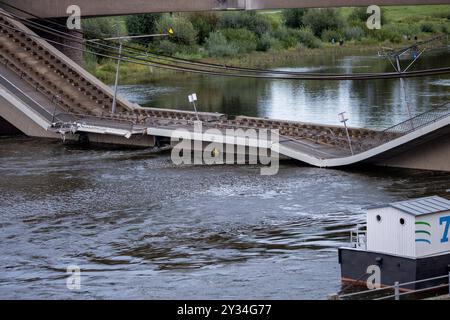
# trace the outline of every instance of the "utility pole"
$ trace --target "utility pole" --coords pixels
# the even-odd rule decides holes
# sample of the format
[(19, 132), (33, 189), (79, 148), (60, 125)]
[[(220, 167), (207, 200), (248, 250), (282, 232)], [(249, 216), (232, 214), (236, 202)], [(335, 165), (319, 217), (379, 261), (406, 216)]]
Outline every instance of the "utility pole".
[(117, 95), (117, 90), (119, 78), (120, 70), (120, 66), (122, 50), (122, 40), (120, 36), (120, 28), (118, 23), (114, 25), (117, 29), (117, 39), (119, 39), (119, 49), (118, 58), (116, 66), (116, 71), (114, 88), (114, 92), (112, 106), (111, 113), (114, 114), (116, 113)]
[(117, 62), (115, 79), (114, 92), (113, 100), (112, 105), (112, 111), (111, 109), (112, 114), (115, 114), (116, 110), (117, 96), (117, 90), (119, 78), (120, 68), (121, 57), (122, 51), (122, 40), (120, 40), (119, 51), (118, 59)]
[(158, 34), (141, 35), (131, 36), (119, 36), (120, 30), (118, 24), (112, 25), (117, 27), (117, 37), (113, 37), (98, 39), (93, 39), (87, 40), (91, 42), (114, 40), (119, 40), (119, 49), (117, 62), (116, 67), (115, 81), (114, 88), (114, 92), (111, 112), (112, 114), (116, 113), (117, 99), (117, 94), (118, 84), (120, 76), (120, 65), (122, 58), (122, 54), (123, 42), (129, 39), (133, 39), (153, 37), (171, 36), (175, 33), (171, 27), (168, 31), (168, 33)]

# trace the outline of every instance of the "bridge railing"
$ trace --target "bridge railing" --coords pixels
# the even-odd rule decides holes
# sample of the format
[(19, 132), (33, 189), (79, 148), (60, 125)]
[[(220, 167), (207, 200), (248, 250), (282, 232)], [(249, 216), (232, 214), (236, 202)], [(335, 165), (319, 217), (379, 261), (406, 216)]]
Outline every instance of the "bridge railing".
[(51, 121), (55, 119), (51, 113), (46, 110), (46, 108), (28, 94), (6, 78), (2, 75), (0, 75), (0, 84), (13, 94), (34, 112), (48, 121)]
[(56, 127), (72, 123), (82, 124), (94, 126), (105, 127), (117, 129), (122, 129), (132, 131), (135, 127), (136, 123), (132, 121), (127, 119), (123, 119), (116, 117), (112, 114), (108, 116), (109, 115), (98, 116), (82, 114), (72, 113), (57, 113), (58, 123), (53, 124)]
[(380, 133), (374, 141), (367, 142), (361, 141), (352, 141), (355, 145), (354, 150), (358, 153), (364, 152), (389, 142), (400, 137), (420, 129), (424, 127), (447, 117), (450, 116), (450, 101), (436, 107), (431, 110), (424, 112), (397, 124), (379, 131)]
[(403, 135), (409, 133), (437, 121), (450, 115), (450, 101), (436, 107), (431, 110), (424, 112), (400, 123), (385, 129), (381, 132), (388, 133), (400, 134)]
[[(396, 282), (392, 285), (386, 286), (381, 286), (377, 288), (349, 293), (331, 295), (329, 298), (333, 300), (398, 300), (407, 299), (422, 298), (438, 295), (450, 294), (450, 271), (448, 273), (440, 276), (432, 277), (404, 283)], [(411, 289), (411, 287), (415, 287), (419, 285), (419, 289)]]

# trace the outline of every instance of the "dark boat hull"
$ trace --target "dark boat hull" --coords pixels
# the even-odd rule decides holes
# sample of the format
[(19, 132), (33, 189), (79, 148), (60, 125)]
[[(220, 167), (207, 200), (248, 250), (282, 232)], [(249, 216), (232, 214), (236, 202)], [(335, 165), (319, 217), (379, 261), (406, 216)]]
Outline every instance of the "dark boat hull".
[[(382, 286), (393, 286), (397, 280), (400, 284), (447, 275), (450, 270), (450, 253), (420, 258), (411, 258), (392, 255), (349, 248), (339, 248), (339, 262), (341, 266), (341, 278), (343, 282), (351, 282), (363, 286), (367, 286), (367, 279), (371, 276), (367, 272), (368, 266), (375, 265), (380, 267), (380, 282)], [(449, 279), (447, 276), (441, 279), (412, 284), (407, 286), (402, 286), (402, 290), (414, 290), (432, 287), (441, 284), (448, 283)]]

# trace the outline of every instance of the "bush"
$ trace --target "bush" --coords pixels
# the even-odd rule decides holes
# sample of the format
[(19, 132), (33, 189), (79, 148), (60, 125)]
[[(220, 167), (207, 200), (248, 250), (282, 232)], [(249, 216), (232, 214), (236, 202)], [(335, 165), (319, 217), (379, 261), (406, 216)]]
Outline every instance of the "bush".
[(259, 40), (257, 46), (257, 50), (260, 51), (268, 51), (271, 49), (280, 49), (283, 47), (280, 41), (271, 36), (270, 34), (266, 33)]
[(337, 10), (333, 9), (309, 9), (304, 15), (302, 21), (305, 26), (310, 27), (316, 37), (321, 37), (323, 31), (328, 30), (338, 30), (342, 28), (344, 24), (342, 19), (339, 14)]
[(365, 7), (357, 7), (359, 8), (354, 8), (351, 12), (348, 17), (348, 22), (352, 23), (353, 24), (358, 24), (362, 22), (366, 22), (369, 16), (366, 12), (367, 8)]
[(342, 33), (336, 30), (326, 30), (322, 32), (322, 41), (327, 42), (332, 42), (333, 38), (336, 43), (343, 38), (343, 37)]
[[(370, 16), (371, 15), (367, 13), (367, 8), (365, 7), (359, 7), (353, 9), (348, 18), (348, 22), (352, 25), (358, 25), (362, 23), (366, 24), (367, 20)], [(388, 23), (386, 16), (386, 15), (383, 10), (385, 9), (381, 8), (381, 25), (384, 25)]]
[(450, 10), (445, 10), (443, 11), (434, 13), (434, 14), (431, 15), (436, 18), (437, 18), (450, 20)]
[(354, 27), (346, 27), (344, 30), (343, 34), (345, 39), (348, 40), (354, 40), (359, 41), (365, 36), (365, 32), (364, 31), (361, 27), (357, 26), (352, 26)]
[(257, 47), (258, 39), (255, 33), (246, 29), (224, 29), (220, 31), (226, 38), (228, 42), (238, 49), (238, 52), (243, 53), (247, 53), (253, 51), (255, 51)]
[(177, 44), (168, 40), (161, 40), (157, 46), (158, 53), (159, 52), (166, 55), (173, 55), (177, 53), (179, 51), (178, 46)]
[(393, 43), (400, 43), (402, 40), (402, 34), (400, 30), (394, 26), (390, 25), (388, 25), (379, 30), (368, 30), (368, 34), (373, 38), (379, 41), (389, 41)]
[(212, 56), (219, 57), (236, 55), (238, 53), (238, 49), (228, 42), (225, 36), (219, 31), (211, 32), (205, 43), (205, 47), (209, 55)]
[(222, 29), (246, 29), (253, 32), (260, 37), (265, 33), (269, 32), (272, 30), (270, 21), (266, 19), (264, 15), (258, 14), (253, 11), (248, 11), (244, 12), (227, 12), (220, 14), (218, 26)]
[[(114, 25), (117, 21), (117, 19), (111, 18), (101, 17), (103, 18), (94, 18), (82, 19), (82, 25), (84, 34), (86, 39), (106, 38), (107, 37), (117, 36), (117, 33), (124, 34), (126, 30), (119, 30)], [(110, 55), (109, 50), (102, 49), (93, 43), (87, 43), (87, 50), (96, 53), (106, 55)], [(101, 62), (107, 58), (96, 56), (96, 61)]]
[(307, 10), (308, 9), (286, 9), (284, 10), (283, 11), (283, 15), (284, 23), (287, 27), (292, 28), (299, 28), (303, 26), (303, 22), (302, 21), (303, 17)]
[(103, 17), (101, 18), (94, 18), (82, 19), (82, 25), (84, 34), (86, 38), (101, 38), (115, 36), (117, 35), (117, 28), (113, 26), (117, 21), (112, 18)]
[(94, 73), (97, 67), (97, 57), (93, 54), (89, 52), (85, 52), (83, 55), (84, 63), (84, 68), (88, 71), (92, 73)]
[(423, 22), (420, 26), (421, 31), (427, 33), (435, 33), (437, 30), (436, 26), (433, 23), (429, 22)]
[[(138, 35), (151, 34), (155, 33), (157, 21), (161, 18), (161, 14), (139, 14), (135, 15), (130, 15), (126, 17), (125, 22), (128, 32), (132, 35)], [(144, 38), (142, 39), (138, 39), (132, 40), (137, 42), (146, 43), (150, 42), (154, 38)]]
[(296, 30), (284, 27), (282, 27), (272, 32), (272, 36), (277, 39), (278, 39), (282, 47), (286, 49), (290, 48), (295, 47), (298, 45), (298, 30)]
[(450, 23), (446, 23), (448, 24), (442, 24), (441, 27), (441, 32), (448, 35), (449, 33), (450, 35)]
[(168, 14), (164, 14), (156, 24), (158, 32), (163, 33), (167, 33), (170, 28), (172, 28), (174, 32), (174, 35), (170, 37), (170, 41), (178, 44), (191, 45), (196, 44), (197, 33), (192, 24), (189, 20), (180, 14), (172, 16)]
[(189, 19), (194, 27), (198, 33), (198, 43), (203, 44), (206, 40), (211, 32), (215, 30), (217, 26), (218, 22), (218, 17), (216, 13), (212, 12), (197, 12), (189, 14)]
[(402, 35), (405, 35), (411, 37), (417, 36), (421, 31), (421, 29), (419, 25), (415, 24), (398, 24), (397, 27), (398, 32)]
[(317, 48), (321, 46), (320, 40), (319, 39), (315, 37), (313, 32), (310, 28), (304, 27), (298, 31), (298, 38), (300, 43), (309, 48)]
[(274, 14), (267, 14), (263, 17), (269, 22), (270, 26), (270, 30), (275, 30), (281, 27), (284, 23), (283, 19), (281, 16)]

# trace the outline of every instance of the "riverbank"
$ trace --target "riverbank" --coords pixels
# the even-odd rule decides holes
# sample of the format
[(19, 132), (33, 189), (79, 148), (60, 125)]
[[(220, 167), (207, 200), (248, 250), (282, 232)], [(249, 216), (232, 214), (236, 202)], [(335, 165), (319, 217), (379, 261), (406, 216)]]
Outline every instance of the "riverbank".
[[(365, 8), (311, 9), (292, 9), (272, 11), (191, 13), (161, 14), (150, 14), (122, 17), (96, 18), (84, 20), (83, 27), (88, 37), (98, 38), (98, 31), (102, 34), (114, 34), (116, 25), (122, 25), (121, 34), (165, 34), (170, 27), (175, 35), (142, 41), (129, 41), (129, 45), (147, 52), (191, 60), (243, 67), (258, 68), (267, 68), (307, 66), (307, 57), (324, 56), (325, 59), (347, 55), (375, 54), (383, 48), (390, 47), (400, 48), (412, 44), (415, 38), (422, 40), (441, 34), (450, 34), (450, 5), (424, 5), (422, 6), (398, 6), (381, 8), (381, 20), (382, 28), (378, 30), (369, 30), (366, 25), (368, 15)], [(129, 63), (122, 63), (120, 84), (145, 84), (175, 76), (175, 72)], [(93, 56), (99, 48), (88, 47), (94, 54), (86, 55), (86, 69), (108, 84), (114, 83), (116, 69), (115, 61)], [(190, 77), (191, 75), (177, 72), (176, 77)]]
[[(291, 66), (301, 66), (308, 57), (313, 57), (322, 56), (326, 59), (339, 57), (361, 55), (375, 55), (385, 47), (398, 48), (411, 45), (413, 41), (404, 41), (395, 45), (388, 42), (379, 43), (375, 44), (348, 42), (341, 46), (338, 44), (327, 44), (319, 48), (309, 48), (301, 47), (263, 52), (255, 52), (229, 57), (194, 59), (197, 61), (225, 65), (254, 68), (264, 68), (268, 69), (273, 68)], [(170, 78), (174, 76), (189, 78), (191, 74), (183, 72), (178, 72), (126, 62), (121, 64), (120, 71), (120, 84), (146, 84)], [(101, 63), (93, 62), (85, 64), (86, 69), (102, 81), (108, 84), (114, 83), (116, 69), (116, 62), (111, 60), (107, 60)]]
[(308, 48), (302, 47), (266, 52), (255, 52), (238, 56), (217, 58), (208, 58), (202, 59), (203, 62), (254, 68), (274, 68), (296, 64), (301, 65), (303, 59), (307, 57), (323, 55), (327, 57), (331, 56), (340, 56), (376, 53), (383, 48), (378, 46), (363, 44), (349, 43), (342, 46), (336, 45), (327, 45), (320, 48)]

